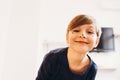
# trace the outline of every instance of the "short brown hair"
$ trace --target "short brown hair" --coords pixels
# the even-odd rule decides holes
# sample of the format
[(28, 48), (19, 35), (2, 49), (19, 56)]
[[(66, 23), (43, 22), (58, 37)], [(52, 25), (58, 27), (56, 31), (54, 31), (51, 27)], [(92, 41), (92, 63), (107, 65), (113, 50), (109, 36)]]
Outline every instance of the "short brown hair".
[(79, 15), (78, 15), (73, 18), (68, 25), (67, 31), (67, 35), (69, 31), (81, 25), (88, 24), (95, 24), (97, 36), (100, 38), (101, 32), (100, 28), (96, 25), (96, 20), (91, 16), (83, 14)]

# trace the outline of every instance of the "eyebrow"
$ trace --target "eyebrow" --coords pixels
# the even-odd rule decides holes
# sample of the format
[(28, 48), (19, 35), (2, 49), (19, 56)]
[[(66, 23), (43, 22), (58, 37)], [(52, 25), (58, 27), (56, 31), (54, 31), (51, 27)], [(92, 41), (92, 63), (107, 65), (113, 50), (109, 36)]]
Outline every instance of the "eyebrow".
[(97, 29), (93, 26), (89, 26), (90, 30), (92, 28), (93, 29)]

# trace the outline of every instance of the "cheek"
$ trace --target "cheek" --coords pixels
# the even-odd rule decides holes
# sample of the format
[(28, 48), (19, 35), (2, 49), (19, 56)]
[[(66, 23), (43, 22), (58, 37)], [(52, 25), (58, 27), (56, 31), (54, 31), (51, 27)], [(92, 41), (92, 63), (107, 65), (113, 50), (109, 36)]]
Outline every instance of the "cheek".
[(68, 38), (69, 43), (71, 43), (75, 41), (76, 37), (75, 35), (69, 35)]
[(97, 37), (93, 37), (91, 41), (92, 41), (94, 48), (97, 44)]
[(91, 36), (93, 37), (89, 38), (90, 42), (94, 44), (96, 43), (97, 39), (97, 37), (95, 36)]

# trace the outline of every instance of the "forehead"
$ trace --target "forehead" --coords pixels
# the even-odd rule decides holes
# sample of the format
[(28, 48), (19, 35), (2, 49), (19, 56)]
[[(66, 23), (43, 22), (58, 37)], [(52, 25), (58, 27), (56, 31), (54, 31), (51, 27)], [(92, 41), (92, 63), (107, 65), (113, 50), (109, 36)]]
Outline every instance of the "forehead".
[(74, 28), (72, 29), (96, 29), (95, 25), (93, 24), (85, 24), (83, 25), (77, 26)]

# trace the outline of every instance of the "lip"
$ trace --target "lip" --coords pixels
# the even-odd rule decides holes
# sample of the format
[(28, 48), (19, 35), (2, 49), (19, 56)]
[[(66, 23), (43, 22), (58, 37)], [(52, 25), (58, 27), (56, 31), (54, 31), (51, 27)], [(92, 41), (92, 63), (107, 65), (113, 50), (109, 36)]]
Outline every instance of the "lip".
[(88, 44), (88, 42), (82, 41), (74, 41), (82, 44)]

